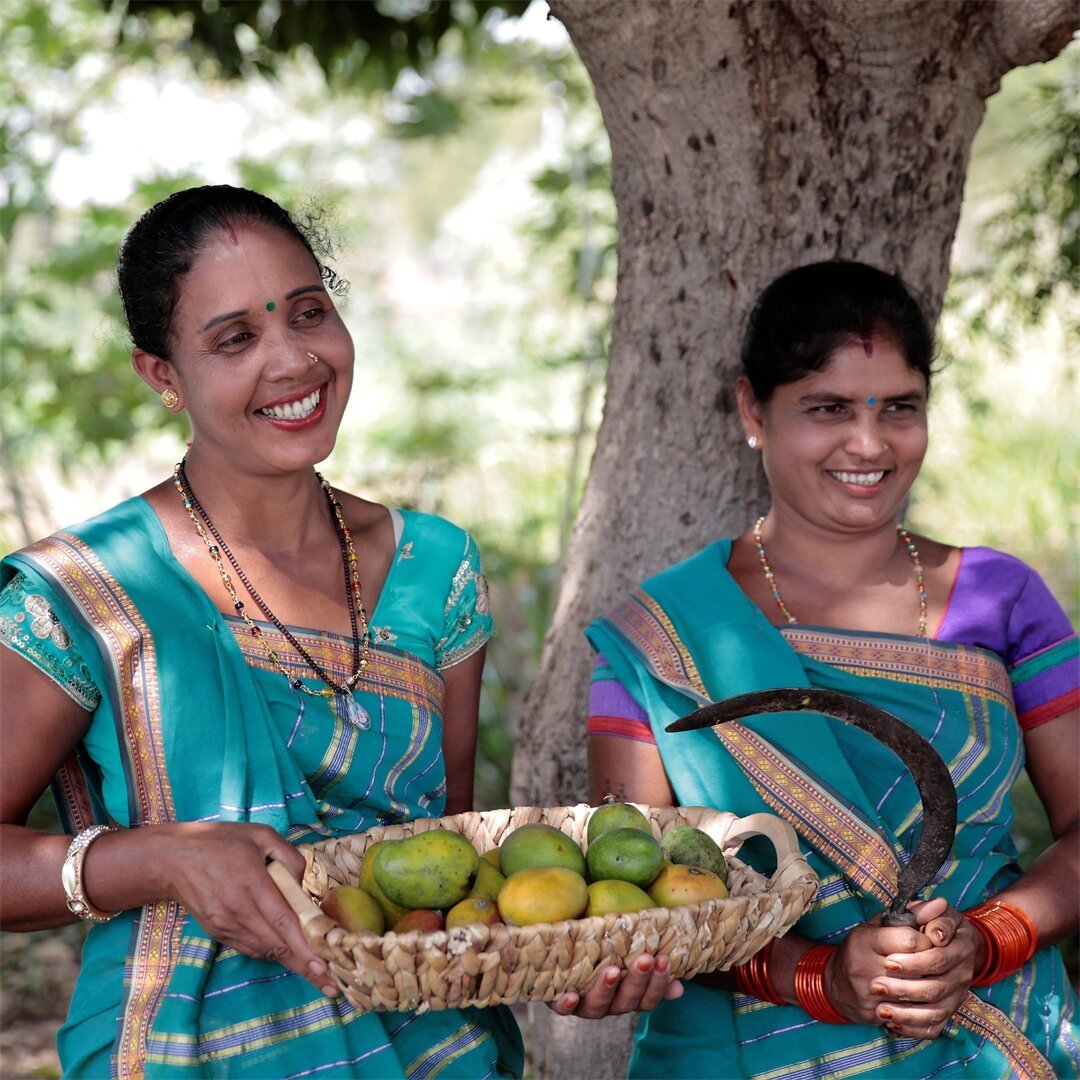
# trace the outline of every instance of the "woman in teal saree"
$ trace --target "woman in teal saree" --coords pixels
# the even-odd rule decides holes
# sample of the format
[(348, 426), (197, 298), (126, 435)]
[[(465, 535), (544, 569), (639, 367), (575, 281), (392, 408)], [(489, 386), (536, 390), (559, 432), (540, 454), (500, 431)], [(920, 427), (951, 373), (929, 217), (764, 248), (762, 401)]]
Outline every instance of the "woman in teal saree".
[[(779, 814), (797, 830), (821, 884), (811, 911), (761, 959), (756, 982), (744, 972), (689, 982), (683, 996), (641, 1016), (630, 1072), (635, 1076), (1065, 1076), (1080, 1070), (1076, 999), (1055, 944), (1077, 928), (1077, 638), (1037, 574), (1009, 556), (982, 548), (952, 549), (896, 529), (898, 517), (925, 450), (930, 339), (912, 300), (897, 280), (858, 264), (832, 263), (794, 270), (767, 290), (751, 319), (738, 398), (750, 446), (763, 452), (773, 506), (752, 531), (720, 542), (646, 581), (588, 629), (597, 654), (589, 719), (592, 795)], [(894, 713), (931, 741), (948, 765), (958, 791), (959, 823), (953, 851), (917, 913), (922, 930), (880, 928), (876, 921), (920, 835), (921, 809), (915, 785), (897, 760), (865, 732), (810, 714), (762, 717), (699, 732), (668, 733), (665, 726), (705, 702), (778, 686), (814, 686), (851, 694)], [(1009, 796), (1025, 758), (1057, 839), (1025, 875), (1017, 867)], [(1009, 919), (1006, 942), (977, 928), (990, 897), (993, 920)], [(817, 997), (805, 992), (817, 970)]]
[[(392, 822), (470, 809), (480, 672), (491, 620), (477, 548), (465, 531), (434, 515), (388, 509), (331, 490), (311, 468), (331, 449), (352, 381), (352, 344), (330, 298), (333, 276), (319, 266), (309, 241), (276, 204), (251, 192), (217, 186), (179, 193), (149, 212), (124, 243), (120, 279), (140, 373), (170, 408), (187, 407), (195, 430), (191, 448), (172, 479), (82, 525), (58, 533), (4, 559), (0, 610), (4, 695), (2, 774), (4, 929), (35, 929), (87, 916), (92, 922), (67, 1023), (58, 1040), (67, 1076), (431, 1077), (521, 1075), (523, 1050), (514, 1022), (503, 1009), (361, 1015), (339, 995), (265, 870), (267, 858), (283, 860), (299, 878), (304, 859), (292, 845)], [(57, 766), (56, 791), (77, 839), (38, 835), (24, 826), (25, 815)]]

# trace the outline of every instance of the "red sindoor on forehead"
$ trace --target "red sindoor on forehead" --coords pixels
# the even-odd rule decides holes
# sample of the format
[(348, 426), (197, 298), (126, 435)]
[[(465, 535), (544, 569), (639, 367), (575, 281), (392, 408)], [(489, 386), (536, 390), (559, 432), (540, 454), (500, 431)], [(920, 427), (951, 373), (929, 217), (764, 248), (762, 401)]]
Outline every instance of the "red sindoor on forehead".
[(872, 357), (874, 350), (873, 337), (869, 334), (862, 334), (861, 343), (865, 354), (868, 358)]
[(225, 222), (223, 227), (226, 234), (235, 245), (238, 244), (238, 238), (235, 230), (233, 226), (230, 222)]

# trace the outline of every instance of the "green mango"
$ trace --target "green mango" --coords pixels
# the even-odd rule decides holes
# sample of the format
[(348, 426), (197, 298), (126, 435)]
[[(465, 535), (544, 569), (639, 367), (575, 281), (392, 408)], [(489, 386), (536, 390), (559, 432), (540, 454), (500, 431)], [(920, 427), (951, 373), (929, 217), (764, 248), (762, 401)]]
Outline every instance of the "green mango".
[(451, 907), (466, 897), (474, 882), (481, 859), (470, 842), (460, 834), (446, 830), (433, 830), (388, 843), (377, 852), (373, 864), (375, 881), (389, 900), (406, 908), (443, 909)]

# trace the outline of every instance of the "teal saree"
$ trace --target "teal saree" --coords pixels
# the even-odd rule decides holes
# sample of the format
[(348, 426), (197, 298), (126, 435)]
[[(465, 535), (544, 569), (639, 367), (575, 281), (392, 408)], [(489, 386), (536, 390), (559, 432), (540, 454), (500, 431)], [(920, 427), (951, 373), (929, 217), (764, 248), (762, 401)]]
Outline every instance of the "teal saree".
[[(721, 541), (648, 581), (588, 629), (588, 638), (647, 716), (678, 802), (749, 814), (767, 809), (793, 825), (821, 882), (814, 905), (796, 928), (811, 939), (831, 943), (882, 910), (920, 834), (921, 808), (914, 783), (889, 751), (858, 729), (809, 714), (769, 716), (698, 732), (666, 733), (666, 724), (708, 701), (776, 686), (814, 686), (852, 694), (897, 714), (932, 742), (949, 766), (958, 792), (960, 822), (951, 858), (930, 890), (964, 909), (1001, 890), (1020, 873), (1009, 831), (1013, 816), (1008, 795), (1024, 761), (1007, 670), (990, 650), (923, 639), (805, 627), (774, 628), (726, 572), (730, 541)], [(1013, 977), (970, 993), (940, 1039), (894, 1038), (878, 1028), (819, 1024), (796, 1006), (768, 1004), (736, 993), (689, 984), (684, 998), (663, 1004), (640, 1020), (630, 1074), (639, 1077), (840, 1077), (867, 1074), (903, 1078), (948, 1075), (1045, 1077), (1076, 1075), (1080, 1066), (1075, 997), (1057, 949), (1042, 949)]]
[[(438, 816), (446, 803), (441, 714), (445, 684), (439, 672), (484, 644), (491, 627), (475, 546), (463, 531), (437, 517), (405, 512), (397, 553), (371, 622), (377, 646), (347, 711), (293, 690), (267, 657), (266, 636), (253, 638), (238, 621), (224, 617), (172, 555), (159, 521), (147, 502), (137, 497), (72, 530), (56, 534), (4, 560), (3, 639), (61, 683), (85, 693), (91, 684), (101, 694), (77, 757), (58, 780), (72, 831), (98, 819), (133, 828), (173, 821), (249, 821), (266, 823), (296, 843), (421, 816)], [(67, 1023), (57, 1040), (66, 1077), (329, 1076), (434, 1078), (521, 1075), (523, 1050), (515, 1024), (505, 1009), (362, 1015), (341, 998), (330, 1000), (281, 965), (245, 957), (216, 943), (174, 902), (159, 902), (90, 929)], [(296, 629), (307, 649), (340, 681), (349, 674), (351, 643), (334, 635)], [(68, 651), (47, 650), (46, 611), (58, 621), (51, 637)], [(67, 653), (80, 659), (70, 680), (62, 670)], [(293, 677), (311, 674), (299, 663)]]

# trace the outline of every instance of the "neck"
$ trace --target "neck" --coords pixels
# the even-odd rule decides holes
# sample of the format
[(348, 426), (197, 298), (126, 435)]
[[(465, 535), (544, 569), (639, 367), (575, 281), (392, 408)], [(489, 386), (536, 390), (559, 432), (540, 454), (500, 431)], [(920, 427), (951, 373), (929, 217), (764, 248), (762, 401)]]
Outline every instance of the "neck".
[(295, 554), (307, 548), (313, 541), (334, 533), (334, 525), (327, 499), (312, 468), (299, 470), (293, 473), (259, 476), (234, 471), (224, 472), (201, 461), (193, 447), (185, 459), (184, 470), (188, 484), (204, 510), (230, 545), (256, 547), (265, 553)]

